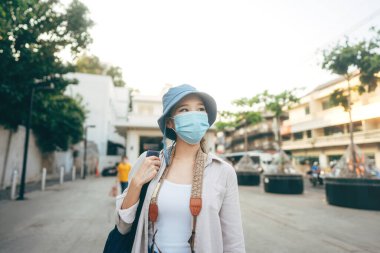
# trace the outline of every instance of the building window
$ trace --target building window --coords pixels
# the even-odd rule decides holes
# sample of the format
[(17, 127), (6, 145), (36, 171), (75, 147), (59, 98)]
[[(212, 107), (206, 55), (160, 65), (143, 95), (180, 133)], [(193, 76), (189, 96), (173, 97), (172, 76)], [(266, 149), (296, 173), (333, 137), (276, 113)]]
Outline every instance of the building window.
[(307, 130), (306, 132), (307, 136), (307, 138), (312, 138), (312, 131), (311, 130)]
[[(358, 132), (363, 131), (363, 129), (362, 122), (360, 121), (356, 121), (358, 122), (353, 122), (353, 132)], [(350, 130), (350, 124), (346, 124), (346, 127), (348, 134)]]
[(310, 108), (311, 107), (307, 106), (305, 108), (305, 114), (308, 115), (310, 114)]
[(363, 129), (362, 122), (360, 121), (356, 121), (358, 122), (353, 122), (353, 131), (356, 132), (363, 131)]
[(122, 145), (118, 143), (114, 143), (114, 142), (108, 140), (107, 143), (107, 155), (112, 156), (120, 156), (124, 154), (125, 154), (125, 147)]
[(365, 155), (367, 159), (367, 164), (375, 165), (376, 164), (375, 155), (376, 154), (371, 153), (369, 154), (365, 154)]
[(371, 153), (367, 154), (365, 154), (369, 160), (375, 160), (375, 154)]
[(344, 133), (344, 125), (339, 125), (337, 126), (333, 126), (324, 128), (324, 135), (327, 136), (336, 135), (340, 135)]
[(294, 139), (297, 140), (302, 140), (303, 138), (303, 132), (299, 132), (292, 134), (294, 135)]
[(335, 107), (335, 106), (330, 99), (328, 99), (323, 101), (322, 102), (322, 108), (323, 110), (327, 110), (331, 108)]
[(283, 141), (287, 141), (291, 140), (291, 134), (285, 134), (287, 135), (282, 135), (282, 139)]
[(163, 145), (161, 141), (162, 139), (162, 137), (156, 137), (144, 136), (140, 136), (140, 140), (139, 138), (140, 144), (140, 151), (139, 149), (140, 154), (148, 150), (154, 150), (158, 151), (162, 149), (163, 147)]
[(342, 156), (343, 155), (329, 155), (328, 158), (329, 165), (330, 169), (333, 169), (337, 163), (338, 163)]
[(153, 115), (153, 108), (154, 110), (153, 106), (144, 104), (143, 105), (139, 105), (138, 108), (138, 114), (142, 116), (149, 116)]
[[(310, 167), (314, 162), (318, 162), (319, 164), (319, 157), (307, 156), (295, 156), (294, 158), (296, 162), (296, 164), (302, 165), (306, 165)], [(309, 167), (308, 169), (310, 169)]]

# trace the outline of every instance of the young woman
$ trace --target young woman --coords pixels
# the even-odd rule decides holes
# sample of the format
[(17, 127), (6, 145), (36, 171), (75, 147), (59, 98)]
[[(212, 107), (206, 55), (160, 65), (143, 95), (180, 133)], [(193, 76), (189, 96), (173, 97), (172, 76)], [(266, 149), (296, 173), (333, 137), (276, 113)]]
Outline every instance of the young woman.
[[(146, 157), (146, 153), (141, 155), (131, 171), (129, 187), (116, 199), (116, 224), (120, 233), (125, 234), (129, 232), (134, 221), (140, 193), (142, 187), (145, 183), (149, 183), (138, 224), (132, 252), (141, 253), (151, 252), (174, 253), (197, 252), (195, 253), (245, 252), (236, 174), (233, 168), (213, 154), (207, 154), (204, 145), (204, 136), (207, 130), (215, 122), (217, 111), (215, 100), (206, 93), (200, 92), (190, 85), (183, 85), (171, 88), (163, 97), (163, 115), (158, 119), (158, 124), (163, 134), (163, 140), (164, 148), (161, 152), (160, 157)], [(174, 142), (170, 147), (165, 146), (168, 138)]]

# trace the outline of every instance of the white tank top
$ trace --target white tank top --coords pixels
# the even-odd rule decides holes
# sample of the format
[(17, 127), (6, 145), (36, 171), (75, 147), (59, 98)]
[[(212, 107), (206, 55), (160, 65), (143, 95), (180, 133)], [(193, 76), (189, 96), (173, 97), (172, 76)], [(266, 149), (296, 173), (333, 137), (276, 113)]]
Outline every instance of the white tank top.
[[(165, 179), (162, 185), (157, 199), (157, 203), (159, 211), (157, 222), (155, 224), (155, 230), (158, 230), (156, 236), (156, 244), (163, 253), (189, 253), (191, 249), (188, 241), (191, 235), (192, 223), (192, 218), (189, 206), (191, 194), (191, 184), (179, 184), (173, 183)], [(152, 230), (150, 227), (149, 232), (149, 245), (152, 245)]]

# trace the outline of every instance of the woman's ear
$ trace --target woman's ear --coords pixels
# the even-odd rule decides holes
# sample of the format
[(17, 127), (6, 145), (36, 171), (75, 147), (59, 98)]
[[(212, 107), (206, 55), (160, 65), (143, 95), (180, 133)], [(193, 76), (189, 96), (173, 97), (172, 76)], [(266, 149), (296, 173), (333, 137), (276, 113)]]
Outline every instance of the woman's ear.
[(169, 128), (174, 129), (174, 124), (173, 119), (169, 118), (168, 118), (166, 122), (166, 127)]

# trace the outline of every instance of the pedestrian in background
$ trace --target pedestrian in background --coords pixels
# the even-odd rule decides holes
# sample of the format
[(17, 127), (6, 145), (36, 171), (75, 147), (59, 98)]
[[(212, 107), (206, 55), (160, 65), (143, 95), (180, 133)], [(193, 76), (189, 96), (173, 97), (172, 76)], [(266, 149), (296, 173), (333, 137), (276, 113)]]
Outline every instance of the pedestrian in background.
[(131, 165), (128, 160), (128, 158), (127, 156), (123, 156), (121, 161), (118, 165), (117, 168), (117, 178), (120, 183), (121, 187), (121, 194), (128, 186), (128, 176), (131, 169)]

